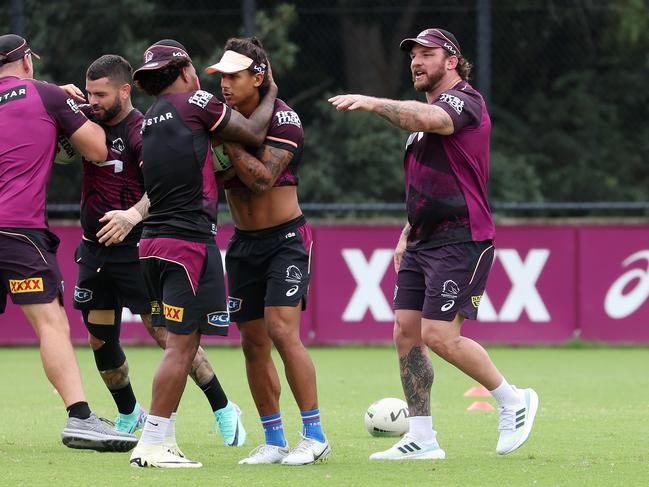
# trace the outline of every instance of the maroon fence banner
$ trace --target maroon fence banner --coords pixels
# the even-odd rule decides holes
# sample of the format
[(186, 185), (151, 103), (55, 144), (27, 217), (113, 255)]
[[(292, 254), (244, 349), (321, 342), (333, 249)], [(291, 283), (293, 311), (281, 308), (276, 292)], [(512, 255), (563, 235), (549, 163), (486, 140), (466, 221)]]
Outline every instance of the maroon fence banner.
[[(464, 333), (484, 343), (521, 344), (559, 344), (579, 335), (585, 340), (612, 343), (649, 343), (649, 226), (527, 225), (498, 226), (495, 260), (486, 291), (482, 298), (477, 321), (466, 321)], [(391, 306), (395, 280), (393, 252), (401, 227), (393, 225), (357, 225), (316, 225), (313, 230), (314, 246), (313, 273), (307, 309), (302, 315), (301, 335), (305, 342), (314, 344), (391, 343), (394, 314)], [(71, 307), (77, 268), (73, 255), (82, 233), (77, 226), (53, 226), (52, 230), (60, 237), (59, 262), (65, 281), (65, 305), (70, 321), (73, 340), (77, 343), (86, 343), (86, 333), (80, 313)], [(6, 312), (0, 316), (0, 345), (33, 344), (38, 340), (18, 307), (8, 301)], [(125, 310), (123, 314), (122, 339), (125, 343), (153, 343), (137, 316)], [(208, 338), (206, 342), (216, 344), (236, 344), (239, 340), (237, 327), (233, 325), (227, 338)], [(220, 230), (217, 240), (223, 257), (233, 229), (227, 225)]]
[(584, 340), (612, 343), (622, 343), (649, 342), (649, 227), (608, 227), (587, 227), (580, 229), (579, 281), (581, 285), (581, 294), (578, 326)]

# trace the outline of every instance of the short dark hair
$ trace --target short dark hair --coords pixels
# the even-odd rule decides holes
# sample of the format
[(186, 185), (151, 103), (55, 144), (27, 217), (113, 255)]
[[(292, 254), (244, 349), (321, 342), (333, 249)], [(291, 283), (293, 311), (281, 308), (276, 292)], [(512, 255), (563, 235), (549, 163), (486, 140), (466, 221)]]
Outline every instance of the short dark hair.
[[(230, 50), (246, 56), (250, 58), (258, 65), (263, 64), (268, 68), (268, 60), (266, 52), (261, 41), (257, 37), (238, 38), (235, 37), (227, 39), (224, 50)], [(260, 95), (264, 97), (269, 88), (269, 78), (264, 74), (264, 78), (261, 85), (259, 87)]]
[(137, 73), (136, 85), (146, 93), (152, 96), (157, 96), (166, 88), (175, 82), (182, 70), (192, 63), (186, 58), (180, 58), (172, 60), (162, 68), (155, 70), (144, 70)]
[(86, 78), (93, 81), (102, 78), (107, 77), (119, 82), (121, 84), (130, 84), (132, 81), (132, 75), (133, 71), (129, 62), (121, 56), (112, 54), (108, 54), (102, 56), (93, 62), (88, 68), (86, 74)]

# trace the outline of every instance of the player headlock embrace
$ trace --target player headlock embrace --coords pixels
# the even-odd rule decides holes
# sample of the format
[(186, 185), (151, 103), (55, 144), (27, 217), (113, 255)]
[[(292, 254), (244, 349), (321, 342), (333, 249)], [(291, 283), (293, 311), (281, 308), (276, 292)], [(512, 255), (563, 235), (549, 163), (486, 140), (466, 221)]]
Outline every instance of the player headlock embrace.
[[(318, 403), (315, 367), (300, 338), (300, 315), (305, 308), (310, 275), (312, 239), (311, 230), (302, 213), (297, 199), (298, 171), (303, 149), (303, 128), (298, 114), (282, 100), (276, 99), (269, 130), (261, 148), (226, 143), (225, 148), (233, 167), (228, 174), (223, 175), (227, 199), (236, 230), (228, 246), (226, 257), (229, 291), (229, 309), (240, 330), (249, 384), (265, 434), (265, 443), (239, 462), (243, 464), (278, 463), (293, 465), (303, 465), (325, 460), (330, 455), (331, 449), (322, 428)], [(248, 117), (256, 110), (268, 89), (267, 56), (260, 42), (254, 38), (232, 38), (227, 41), (222, 59), (206, 71), (221, 73), (221, 87), (226, 103), (240, 113)], [(283, 428), (279, 404), (280, 390), (279, 376), (271, 356), (273, 344), (278, 350), (284, 365), (288, 382), (301, 413), (303, 425), (302, 437), (295, 447), (289, 451)]]
[(141, 89), (156, 99), (144, 117), (142, 128), (142, 169), (145, 188), (151, 207), (140, 215), (146, 216), (139, 251), (149, 295), (161, 305), (158, 317), (167, 329), (166, 348), (153, 382), (153, 396), (149, 414), (140, 441), (131, 456), (130, 465), (137, 467), (196, 468), (202, 465), (164, 447), (164, 439), (173, 411), (177, 408), (202, 334), (226, 336), (229, 324), (223, 269), (219, 250), (215, 242), (218, 192), (213, 170), (211, 137), (214, 132), (224, 141), (234, 141), (257, 146), (263, 142), (278, 87), (271, 81), (269, 92), (253, 115), (247, 119), (217, 100), (211, 93), (201, 90), (195, 68), (185, 48), (178, 41), (166, 39), (153, 44), (144, 52), (144, 65), (134, 73), (134, 79)]
[(414, 88), (426, 94), (426, 102), (381, 99), (359, 95), (340, 95), (329, 99), (338, 110), (358, 110), (376, 113), (395, 126), (411, 132), (407, 141), (404, 163), (408, 220), (395, 251), (395, 268), (398, 272), (394, 303), (395, 315), (394, 338), (398, 354), (402, 384), (409, 408), (411, 430), (390, 449), (372, 454), (370, 460), (441, 459), (446, 455), (437, 442), (430, 410), (430, 393), (433, 380), (433, 371), (428, 352), (429, 348), (491, 391), (499, 406), (499, 437), (496, 448), (498, 454), (507, 454), (519, 448), (529, 437), (539, 403), (538, 394), (532, 389), (517, 389), (508, 383), (482, 346), (461, 334), (461, 327), (465, 319), (476, 319), (479, 305), (493, 261), (495, 229), (487, 197), (491, 122), (483, 98), (468, 82), (471, 66), (463, 56), (456, 38), (449, 31), (431, 28), (401, 42), (400, 48), (410, 53), (410, 65)]
[[(142, 159), (142, 113), (133, 107), (131, 101), (132, 67), (122, 56), (105, 54), (90, 65), (86, 74), (86, 90), (90, 104), (86, 113), (104, 129), (108, 153), (107, 162), (96, 163), (84, 158), (81, 206), (82, 241), (77, 249), (75, 259), (80, 268), (74, 295), (74, 306), (82, 312), (98, 371), (112, 395), (118, 410), (114, 429), (131, 433), (143, 427), (146, 414), (143, 408), (136, 400), (129, 376), (129, 366), (120, 343), (121, 318), (123, 306), (140, 315), (148, 331), (163, 349), (166, 344), (166, 328), (152, 326), (150, 299), (139, 263), (138, 244), (142, 230), (141, 224), (132, 225), (140, 219), (140, 212), (130, 207), (143, 208), (147, 203), (140, 163)], [(245, 434), (236, 404), (229, 402), (203, 350), (200, 346), (193, 360), (189, 374), (206, 395), (226, 445), (241, 446), (245, 441)], [(168, 448), (177, 448), (175, 440), (175, 414), (173, 412), (165, 439)], [(69, 84), (65, 89), (73, 91)]]

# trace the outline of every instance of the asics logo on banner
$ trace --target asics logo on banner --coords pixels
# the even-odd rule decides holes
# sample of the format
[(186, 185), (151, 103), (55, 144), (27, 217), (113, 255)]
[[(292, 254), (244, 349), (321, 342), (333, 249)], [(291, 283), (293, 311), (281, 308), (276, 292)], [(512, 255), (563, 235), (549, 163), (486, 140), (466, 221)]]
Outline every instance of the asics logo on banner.
[(299, 116), (293, 111), (279, 111), (274, 114), (277, 119), (277, 125), (279, 126), (283, 125), (288, 124), (294, 125), (301, 128), (301, 122)]
[(289, 265), (286, 270), (286, 275), (285, 282), (297, 284), (301, 283), (303, 277), (301, 272), (299, 268), (294, 265)]
[(208, 105), (209, 101), (213, 98), (213, 94), (202, 90), (198, 90), (188, 99), (188, 103), (196, 105), (204, 109)]
[(76, 302), (83, 303), (87, 302), (91, 300), (93, 296), (93, 292), (89, 289), (81, 288), (75, 286), (74, 291), (74, 299)]
[(144, 56), (144, 62), (147, 63), (152, 60), (153, 56), (153, 53), (149, 50), (147, 50)]
[(294, 285), (286, 292), (286, 296), (289, 297), (293, 296), (294, 295), (298, 292), (299, 288), (299, 286), (298, 285)]
[(220, 312), (215, 312), (207, 314), (207, 321), (209, 325), (220, 327), (228, 327), (230, 322), (229, 313), (226, 311), (218, 311)]
[(443, 283), (441, 296), (451, 299), (456, 299), (459, 293), (460, 289), (456, 282), (452, 280), (447, 280)]
[(17, 280), (9, 279), (9, 284), (11, 294), (29, 293), (38, 292), (43, 292), (43, 281), (42, 277), (37, 277), (35, 278), (29, 278), (21, 280)]
[(125, 150), (125, 144), (121, 137), (116, 139), (111, 142), (111, 146), (112, 150), (120, 154)]
[(242, 299), (240, 298), (232, 297), (228, 297), (228, 310), (230, 313), (240, 311), (242, 304)]
[(164, 303), (163, 304), (164, 315), (166, 319), (177, 322), (182, 322), (184, 312), (184, 308), (167, 305), (168, 304)]
[(444, 103), (448, 104), (458, 115), (462, 113), (464, 105), (464, 101), (457, 97), (446, 93), (442, 93), (439, 100)]
[[(639, 309), (649, 296), (649, 250), (641, 250), (627, 257), (622, 263), (622, 267), (627, 267), (632, 264), (639, 261), (644, 261), (646, 268), (634, 268), (629, 270), (620, 276), (610, 287), (605, 297), (604, 306), (606, 312), (611, 318), (620, 319), (627, 317)], [(626, 290), (630, 283), (636, 284), (633, 288)]]
[(13, 101), (27, 97), (26, 96), (26, 85), (15, 87), (4, 92), (0, 92), (0, 105)]

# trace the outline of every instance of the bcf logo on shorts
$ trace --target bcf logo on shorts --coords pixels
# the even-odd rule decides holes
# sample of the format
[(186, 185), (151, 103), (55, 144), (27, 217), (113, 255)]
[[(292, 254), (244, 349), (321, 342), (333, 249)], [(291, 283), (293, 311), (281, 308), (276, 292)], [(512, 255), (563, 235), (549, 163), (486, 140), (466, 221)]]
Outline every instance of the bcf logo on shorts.
[(230, 296), (228, 298), (228, 311), (231, 313), (235, 312), (240, 311), (242, 303), (242, 299)]
[(81, 288), (75, 286), (74, 293), (74, 299), (76, 302), (83, 303), (87, 302), (91, 300), (93, 296), (93, 292), (89, 289)]
[(214, 312), (207, 314), (207, 320), (208, 324), (218, 327), (228, 327), (230, 322), (229, 313), (226, 311), (217, 311), (219, 312)]
[(177, 322), (182, 322), (184, 310), (184, 308), (180, 307), (171, 306), (163, 302), (164, 315), (166, 319)]
[(35, 278), (29, 278), (21, 280), (16, 280), (10, 279), (9, 282), (10, 291), (12, 294), (25, 293), (39, 292), (43, 292), (43, 281), (42, 277), (37, 277)]

